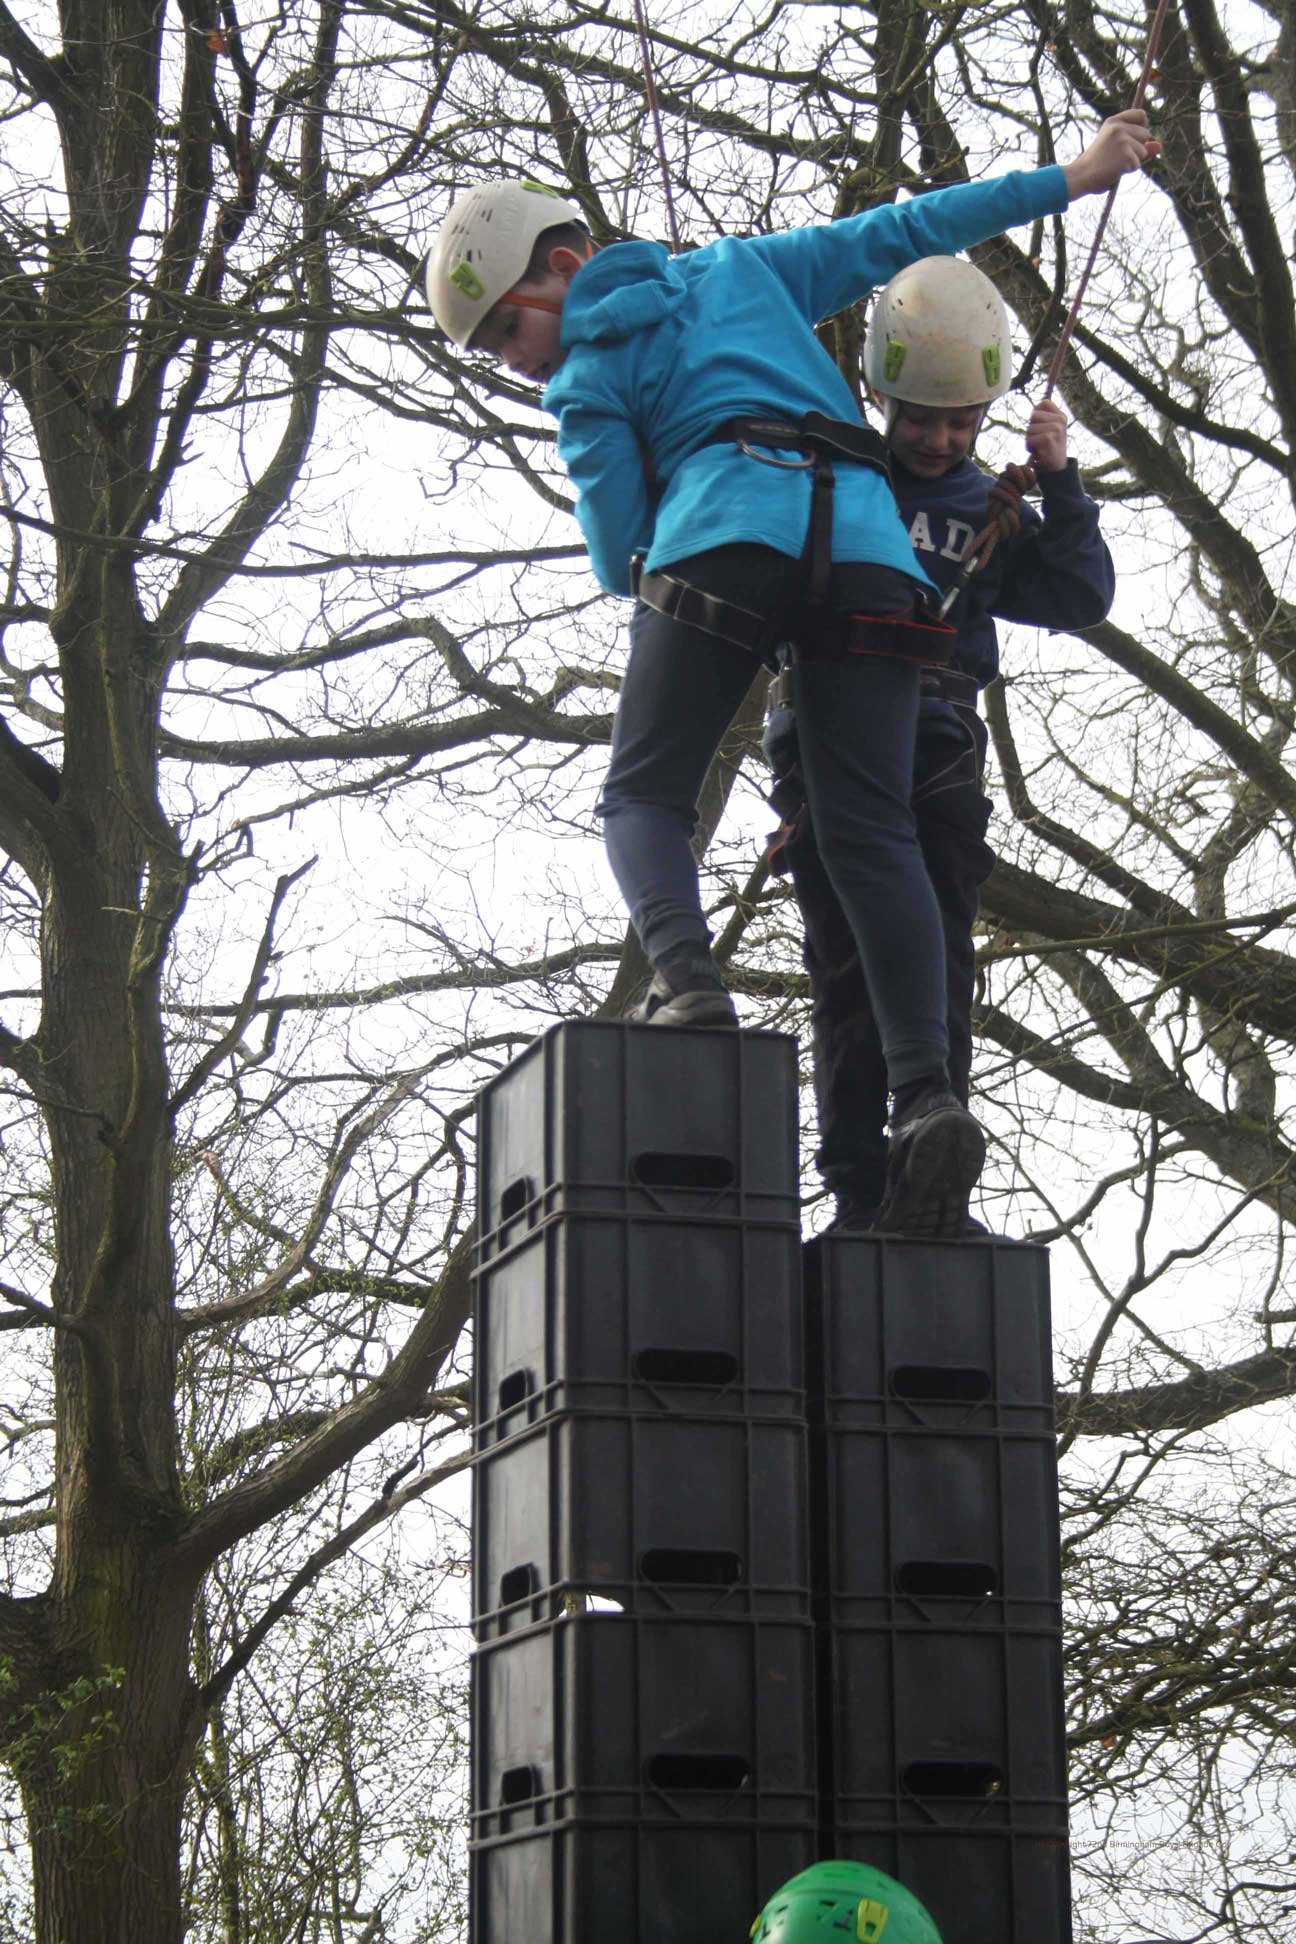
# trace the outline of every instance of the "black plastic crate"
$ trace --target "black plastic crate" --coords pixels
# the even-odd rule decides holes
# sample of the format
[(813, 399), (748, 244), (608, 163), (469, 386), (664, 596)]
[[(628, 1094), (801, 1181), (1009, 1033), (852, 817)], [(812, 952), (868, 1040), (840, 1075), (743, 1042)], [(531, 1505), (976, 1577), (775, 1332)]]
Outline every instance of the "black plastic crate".
[(535, 1042), (478, 1095), (478, 1261), (487, 1262), (528, 1229), (558, 1213), (700, 1213), (799, 1223), (796, 1045), (789, 1035), (651, 1027), (609, 1021), (573, 1021), (559, 1024)]
[(1038, 1834), (1019, 1830), (854, 1828), (839, 1821), (831, 1847), (834, 1855), (874, 1865), (903, 1882), (930, 1910), (944, 1944), (1072, 1944), (1069, 1854), (1065, 1835)]
[(1056, 1449), (1053, 1438), (985, 1432), (947, 1434), (925, 1430), (829, 1429), (814, 1436), (820, 1517), (815, 1549), (828, 1555), (816, 1563), (814, 1579), (825, 1600), (824, 1615), (838, 1625), (928, 1625), (1050, 1630), (1058, 1624), (1061, 1589)]
[(478, 1648), (472, 1660), (472, 1824), (475, 1838), (493, 1838), (572, 1819), (730, 1823), (813, 1822), (817, 1803), (813, 1631), (807, 1624), (707, 1618), (678, 1619), (602, 1612), (578, 1614)]
[(473, 1481), (473, 1606), (478, 1637), (489, 1638), (555, 1617), (583, 1594), (597, 1594), (640, 1612), (726, 1612), (809, 1618), (805, 1427), (790, 1421), (582, 1413), (552, 1418), (478, 1456)]
[(804, 1416), (800, 1240), (795, 1230), (784, 1225), (649, 1216), (557, 1217), (475, 1273), (474, 1414), (478, 1445), (484, 1447), (551, 1413), (577, 1408), (769, 1416)]
[(1053, 1432), (1054, 1425), (1051, 1330), (1047, 1251), (1031, 1244), (938, 1243), (858, 1236), (828, 1236), (806, 1246), (807, 1309), (814, 1337), (811, 1359), (822, 1393), (824, 1418), (830, 1423)]
[(737, 1827), (692, 1821), (672, 1827), (660, 1824), (589, 1825), (573, 1822), (526, 1835), (471, 1845), (471, 1944), (652, 1944), (742, 1944), (758, 1911), (779, 1886), (817, 1859), (816, 1834), (813, 1825)]
[(946, 1818), (1066, 1832), (1066, 1762), (1060, 1629), (1036, 1633), (840, 1627), (821, 1637), (821, 1651), (826, 1651), (833, 1732), (833, 1790), (837, 1816), (856, 1826), (893, 1819), (914, 1826)]

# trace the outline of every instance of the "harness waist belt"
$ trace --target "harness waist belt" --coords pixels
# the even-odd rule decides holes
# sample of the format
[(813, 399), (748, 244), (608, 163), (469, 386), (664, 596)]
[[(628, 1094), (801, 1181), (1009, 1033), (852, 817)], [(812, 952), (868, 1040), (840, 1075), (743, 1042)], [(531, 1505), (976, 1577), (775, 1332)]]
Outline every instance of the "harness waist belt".
[(732, 442), (765, 463), (785, 463), (766, 459), (762, 453), (750, 453), (750, 447), (790, 448), (809, 455), (802, 463), (810, 465), (816, 452), (868, 465), (890, 477), (889, 456), (885, 440), (874, 428), (862, 422), (836, 420), (813, 410), (798, 421), (751, 415), (739, 416), (725, 422), (707, 437), (705, 444)]
[(954, 627), (915, 608), (887, 616), (813, 614), (808, 628), (781, 615), (770, 617), (712, 595), (669, 573), (644, 571), (640, 556), (631, 561), (631, 592), (655, 610), (751, 652), (773, 668), (778, 645), (789, 640), (803, 659), (838, 659), (853, 655), (893, 656), (936, 667), (948, 660), (957, 636)]

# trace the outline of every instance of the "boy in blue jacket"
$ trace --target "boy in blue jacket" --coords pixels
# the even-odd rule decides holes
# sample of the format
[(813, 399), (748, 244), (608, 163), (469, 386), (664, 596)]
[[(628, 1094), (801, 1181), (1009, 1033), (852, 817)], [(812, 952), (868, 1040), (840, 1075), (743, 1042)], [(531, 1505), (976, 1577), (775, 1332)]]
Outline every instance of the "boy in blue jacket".
[(892, 1102), (882, 1229), (923, 1235), (961, 1233), (985, 1138), (948, 1083), (943, 932), (909, 808), (921, 662), (943, 647), (921, 604), (936, 587), (911, 546), (886, 477), (884, 448), (861, 424), (850, 390), (813, 328), (922, 256), (953, 251), (1107, 189), (1149, 155), (1147, 117), (1138, 109), (1111, 118), (1073, 164), (957, 186), (820, 227), (719, 242), (672, 258), (662, 246), (631, 241), (594, 252), (573, 208), (522, 184), (483, 185), (455, 203), (428, 256), (428, 302), (447, 335), (544, 384), (594, 570), (608, 592), (639, 596), (601, 806), (608, 857), (655, 975), (641, 1016), (661, 1024), (736, 1025), (736, 1014), (713, 961), (690, 841), (706, 770), (762, 659), (791, 641), (801, 769), (821, 859), (856, 942), (881, 1040)]
[[(1048, 401), (1035, 407), (1025, 434), (1043, 504), (1043, 518), (1023, 504), (1018, 532), (1000, 543), (948, 612), (957, 632), (949, 666), (923, 674), (914, 765), (913, 805), (919, 842), (944, 926), (950, 1088), (966, 1106), (972, 1061), (973, 931), (979, 889), (994, 861), (985, 837), (991, 806), (981, 790), (987, 733), (977, 711), (977, 694), (998, 672), (997, 618), (1072, 630), (1104, 619), (1115, 591), (1112, 561), (1098, 530), (1098, 507), (1082, 493), (1077, 466), (1067, 456), (1065, 415)], [(1008, 317), (992, 283), (967, 261), (935, 256), (908, 267), (879, 295), (866, 337), (865, 375), (885, 413), (897, 504), (917, 555), (943, 591), (953, 589), (968, 542), (986, 525), (992, 479), (969, 457), (988, 403), (1008, 390), (1011, 373)], [(771, 799), (785, 820), (771, 853), (776, 868), (790, 871), (805, 927), (804, 960), (810, 977), (820, 1172), (837, 1199), (836, 1230), (873, 1228), (886, 1193), (887, 1076), (877, 1025), (853, 934), (821, 860), (801, 781), (794, 712), (775, 699), (764, 743), (776, 779)], [(984, 1232), (969, 1218), (965, 1233)]]

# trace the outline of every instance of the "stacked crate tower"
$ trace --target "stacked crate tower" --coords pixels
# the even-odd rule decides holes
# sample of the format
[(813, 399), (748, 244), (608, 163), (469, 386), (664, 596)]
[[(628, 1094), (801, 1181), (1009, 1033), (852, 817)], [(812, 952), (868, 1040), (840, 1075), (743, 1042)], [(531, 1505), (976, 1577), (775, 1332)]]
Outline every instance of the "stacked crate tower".
[(811, 1420), (812, 1559), (823, 1736), (820, 1806), (823, 1854), (872, 1863), (903, 1882), (928, 1905), (946, 1944), (1071, 1944), (1061, 1645), (1059, 1529), (1047, 1254), (1041, 1247), (976, 1240), (945, 1244), (830, 1235), (807, 1247), (805, 1284)]
[(1028, 1245), (832, 1237), (800, 1248), (795, 1042), (778, 1034), (681, 1031), (584, 1020), (554, 1027), (484, 1090), (480, 1103), (474, 1386), (472, 1944), (742, 1944), (757, 1911), (785, 1879), (822, 1857), (869, 1861), (905, 1882), (930, 1906), (945, 1944), (1070, 1944), (1058, 1532), (1047, 1257)]
[(557, 1025), (485, 1089), (480, 1102), (474, 1389), (472, 1940), (488, 1944), (741, 1944), (765, 1894), (816, 1858), (820, 1839), (797, 1160), (795, 1041), (776, 1034), (698, 1032), (583, 1020)]

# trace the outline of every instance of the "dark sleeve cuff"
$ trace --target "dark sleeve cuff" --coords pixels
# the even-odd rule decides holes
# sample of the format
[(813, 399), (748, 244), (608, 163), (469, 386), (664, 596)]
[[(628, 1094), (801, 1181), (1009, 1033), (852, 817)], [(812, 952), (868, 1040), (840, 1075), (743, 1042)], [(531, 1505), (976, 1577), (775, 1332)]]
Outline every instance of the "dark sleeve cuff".
[(1041, 497), (1046, 507), (1050, 505), (1061, 507), (1065, 505), (1076, 506), (1086, 503), (1087, 499), (1081, 481), (1078, 462), (1071, 457), (1060, 471), (1037, 474)]

